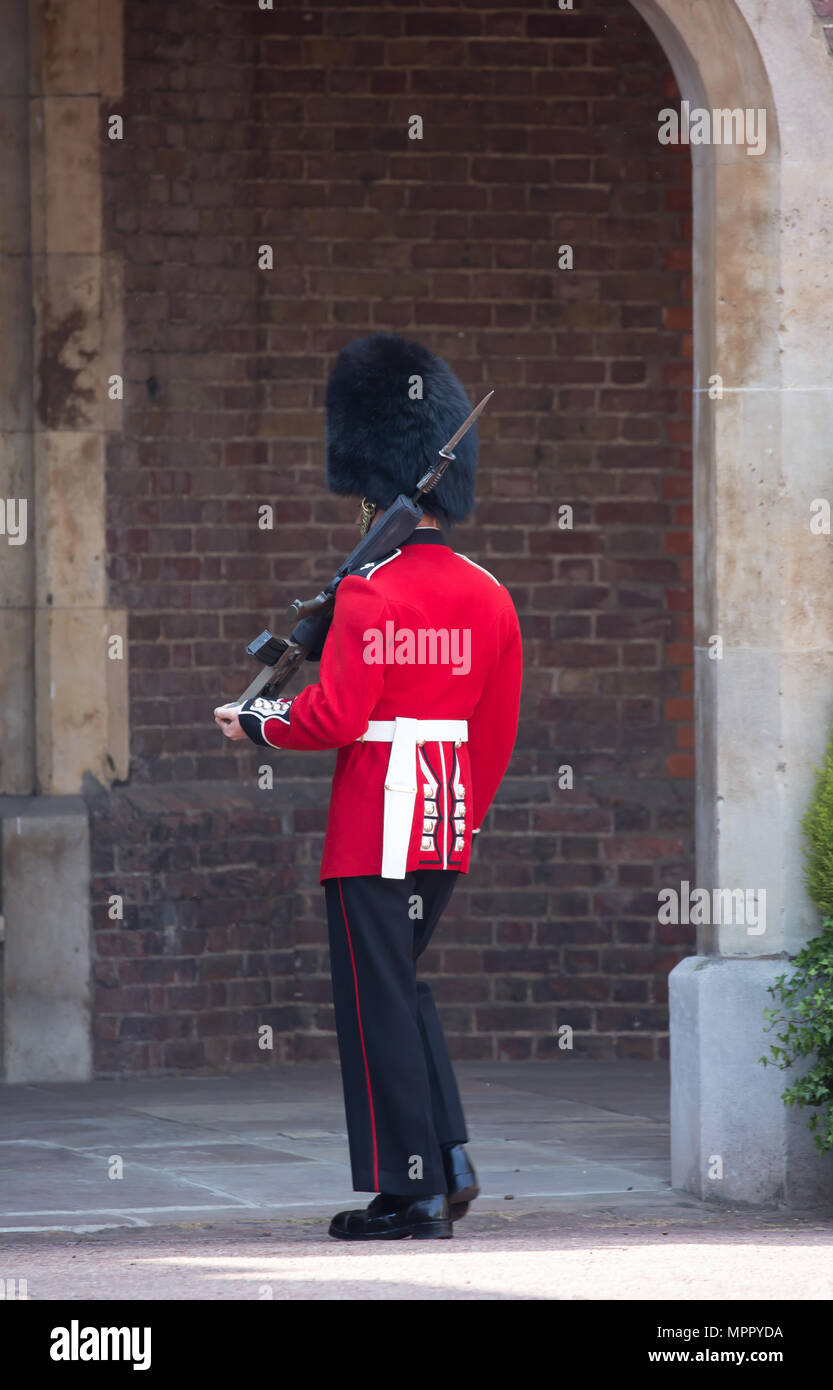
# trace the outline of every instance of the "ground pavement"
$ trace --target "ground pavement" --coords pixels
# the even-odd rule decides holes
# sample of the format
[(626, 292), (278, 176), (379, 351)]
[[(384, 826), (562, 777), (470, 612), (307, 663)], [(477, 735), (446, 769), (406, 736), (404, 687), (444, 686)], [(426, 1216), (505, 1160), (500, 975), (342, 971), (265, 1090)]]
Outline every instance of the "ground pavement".
[(0, 1280), (25, 1280), (28, 1299), (514, 1299), (829, 1299), (833, 1294), (833, 1213), (746, 1210), (698, 1201), (669, 1187), (667, 1070), (649, 1063), (599, 1063), (566, 1057), (550, 1064), (460, 1064), (458, 1071), (483, 1195), (447, 1241), (347, 1245), (327, 1238), (327, 1224), (334, 1211), (369, 1201), (351, 1190), (338, 1069), (328, 1065), (276, 1067), (230, 1076), (101, 1081), (85, 1084), (0, 1087)]

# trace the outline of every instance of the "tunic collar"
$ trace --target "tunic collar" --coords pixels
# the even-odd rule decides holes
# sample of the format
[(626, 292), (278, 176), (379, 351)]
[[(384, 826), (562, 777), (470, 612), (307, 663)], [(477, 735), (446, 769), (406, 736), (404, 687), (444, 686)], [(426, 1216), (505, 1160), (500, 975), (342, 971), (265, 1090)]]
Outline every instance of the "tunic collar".
[(414, 544), (441, 545), (448, 546), (448, 542), (441, 531), (435, 528), (425, 527), (415, 529), (407, 539), (400, 543), (402, 547)]

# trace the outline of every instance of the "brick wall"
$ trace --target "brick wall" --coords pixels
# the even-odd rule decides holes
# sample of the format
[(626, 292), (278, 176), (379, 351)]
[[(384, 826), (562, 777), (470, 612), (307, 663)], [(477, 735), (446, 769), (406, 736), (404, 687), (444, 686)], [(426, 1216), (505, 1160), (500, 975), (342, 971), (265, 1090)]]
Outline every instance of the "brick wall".
[[(653, 1056), (664, 1049), (666, 973), (691, 944), (656, 924), (656, 888), (691, 875), (693, 764), (690, 535), (690, 180), (687, 151), (657, 145), (657, 110), (677, 95), (664, 54), (626, 0), (584, 0), (578, 14), (541, 6), (279, 3), (272, 14), (247, 3), (175, 6), (126, 0), (125, 141), (106, 148), (106, 244), (124, 257), (126, 281), (126, 429), (109, 447), (110, 600), (130, 609), (132, 771), (129, 788), (93, 791), (100, 1071), (257, 1062), (257, 1022), (275, 1022), (278, 1058), (334, 1056), (318, 875), (330, 755), (274, 755), (226, 744), (211, 725), (211, 708), (249, 680), (244, 644), (267, 623), (281, 630), (286, 602), (314, 590), (355, 540), (354, 505), (322, 489), (324, 379), (335, 352), (355, 335), (385, 328), (418, 337), (451, 360), (472, 396), (497, 388), (483, 427), (478, 514), (454, 542), (510, 585), (526, 637), (525, 705), (517, 750), (477, 863), (426, 960), (458, 1057), (548, 1057), (557, 1051), (556, 1027), (571, 1023), (577, 1050), (593, 1055)], [(110, 893), (125, 896), (124, 922), (107, 916)], [(262, 503), (275, 506), (275, 530), (257, 528)], [(274, 247), (274, 269), (257, 269), (258, 246)], [(575, 269), (558, 269), (558, 247), (574, 247)], [(274, 790), (257, 787), (262, 764), (275, 767)], [(423, 140), (408, 140), (408, 118), (423, 117)], [(558, 526), (561, 505), (573, 507), (573, 529)], [(572, 768), (572, 790), (557, 786), (563, 766)]]

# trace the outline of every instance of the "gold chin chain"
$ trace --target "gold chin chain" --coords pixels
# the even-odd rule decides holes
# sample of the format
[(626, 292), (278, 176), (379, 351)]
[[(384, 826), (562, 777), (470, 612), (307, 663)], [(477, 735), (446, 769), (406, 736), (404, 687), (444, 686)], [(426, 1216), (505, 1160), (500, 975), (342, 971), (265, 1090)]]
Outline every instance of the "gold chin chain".
[(377, 510), (377, 504), (373, 502), (369, 502), (366, 498), (362, 498), (361, 505), (360, 533), (362, 538), (366, 535), (369, 530)]

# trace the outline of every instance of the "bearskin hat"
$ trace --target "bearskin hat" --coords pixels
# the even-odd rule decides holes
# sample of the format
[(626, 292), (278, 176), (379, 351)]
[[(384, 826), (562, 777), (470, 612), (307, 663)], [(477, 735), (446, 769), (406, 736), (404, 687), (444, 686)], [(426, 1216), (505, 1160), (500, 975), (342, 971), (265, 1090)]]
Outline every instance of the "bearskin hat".
[[(439, 451), (472, 410), (462, 385), (448, 364), (418, 343), (388, 333), (357, 339), (340, 352), (326, 388), (326, 474), (328, 487), (334, 494), (364, 497), (386, 509), (400, 493), (412, 495), (420, 478), (437, 463)], [(460, 522), (473, 510), (477, 452), (477, 427), (472, 427), (454, 449), (455, 457), (434, 490), (421, 501), (425, 511), (448, 523)]]

